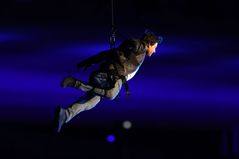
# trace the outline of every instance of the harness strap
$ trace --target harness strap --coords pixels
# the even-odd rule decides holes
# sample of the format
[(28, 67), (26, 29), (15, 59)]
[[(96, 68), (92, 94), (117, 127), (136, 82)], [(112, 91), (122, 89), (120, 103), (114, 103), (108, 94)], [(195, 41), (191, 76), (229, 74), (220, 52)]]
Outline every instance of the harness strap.
[(115, 73), (116, 80), (118, 76), (118, 79), (121, 79), (124, 85), (126, 91), (126, 95), (129, 96), (130, 94), (128, 83), (126, 77), (122, 75), (119, 75), (117, 68), (115, 63), (112, 63), (114, 70), (113, 72)]
[(125, 76), (121, 76), (120, 78), (121, 78), (125, 87), (126, 93), (127, 96), (131, 95), (130, 94), (128, 83)]

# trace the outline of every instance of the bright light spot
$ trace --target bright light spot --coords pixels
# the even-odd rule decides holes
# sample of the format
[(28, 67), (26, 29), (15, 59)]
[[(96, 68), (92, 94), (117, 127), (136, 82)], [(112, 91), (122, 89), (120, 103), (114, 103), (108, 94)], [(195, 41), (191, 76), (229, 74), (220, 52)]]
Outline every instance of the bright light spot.
[(114, 135), (108, 135), (106, 139), (107, 139), (107, 141), (111, 143), (115, 142), (116, 138)]
[(132, 123), (129, 121), (124, 121), (123, 124), (123, 128), (128, 129), (130, 129), (132, 127)]

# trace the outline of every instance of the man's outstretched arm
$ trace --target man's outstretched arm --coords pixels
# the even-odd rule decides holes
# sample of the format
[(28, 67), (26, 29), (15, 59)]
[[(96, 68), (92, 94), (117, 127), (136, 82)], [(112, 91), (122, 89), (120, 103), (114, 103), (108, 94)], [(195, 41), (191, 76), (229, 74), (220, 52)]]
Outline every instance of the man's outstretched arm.
[(95, 55), (84, 60), (77, 64), (77, 68), (81, 68), (83, 67), (87, 68), (91, 66), (93, 64), (97, 64), (104, 61), (109, 59), (109, 58), (113, 52), (113, 48), (112, 50), (106, 50), (99, 53)]

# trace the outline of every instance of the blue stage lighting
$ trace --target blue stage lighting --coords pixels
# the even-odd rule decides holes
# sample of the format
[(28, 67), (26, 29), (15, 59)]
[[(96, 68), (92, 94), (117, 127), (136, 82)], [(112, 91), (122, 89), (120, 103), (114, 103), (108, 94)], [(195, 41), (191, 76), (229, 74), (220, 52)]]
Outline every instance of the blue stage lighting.
[(106, 139), (107, 139), (107, 141), (111, 143), (115, 142), (116, 138), (115, 135), (111, 135), (113, 134), (109, 135), (108, 135)]

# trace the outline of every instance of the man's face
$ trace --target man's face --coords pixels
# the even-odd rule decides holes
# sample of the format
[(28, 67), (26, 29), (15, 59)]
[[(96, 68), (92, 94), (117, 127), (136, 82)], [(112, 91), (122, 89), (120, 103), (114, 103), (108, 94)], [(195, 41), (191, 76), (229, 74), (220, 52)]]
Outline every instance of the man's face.
[(147, 56), (150, 56), (155, 53), (155, 51), (158, 45), (158, 43), (153, 44), (155, 45), (149, 45), (148, 49), (147, 50)]

